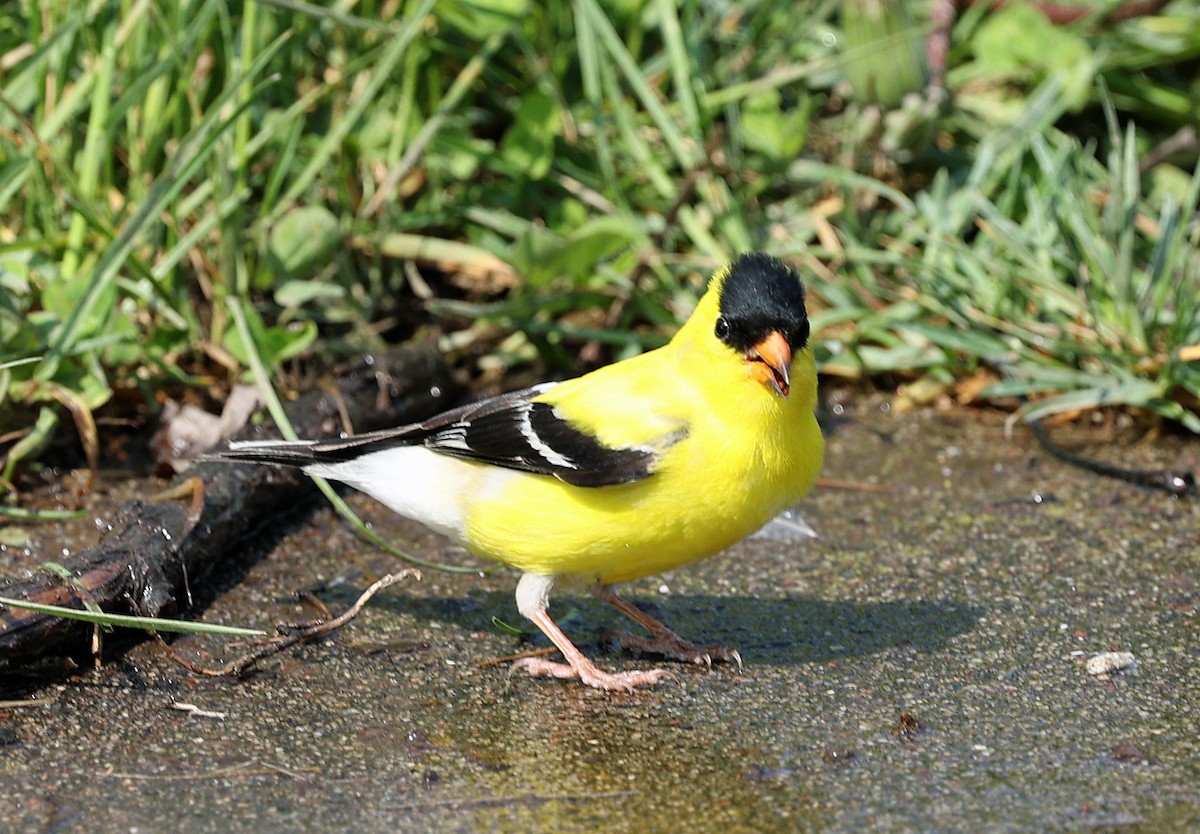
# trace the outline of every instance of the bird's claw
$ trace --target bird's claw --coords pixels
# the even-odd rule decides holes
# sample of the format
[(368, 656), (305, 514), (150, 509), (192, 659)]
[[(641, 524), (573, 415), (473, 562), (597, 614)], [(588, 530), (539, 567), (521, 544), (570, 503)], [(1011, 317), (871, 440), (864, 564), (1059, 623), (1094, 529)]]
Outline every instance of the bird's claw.
[(735, 663), (739, 672), (742, 671), (742, 658), (737, 650), (727, 646), (717, 644), (700, 646), (674, 636), (643, 637), (622, 631), (607, 630), (603, 636), (616, 641), (622, 647), (659, 655), (689, 663), (711, 667), (714, 661)]

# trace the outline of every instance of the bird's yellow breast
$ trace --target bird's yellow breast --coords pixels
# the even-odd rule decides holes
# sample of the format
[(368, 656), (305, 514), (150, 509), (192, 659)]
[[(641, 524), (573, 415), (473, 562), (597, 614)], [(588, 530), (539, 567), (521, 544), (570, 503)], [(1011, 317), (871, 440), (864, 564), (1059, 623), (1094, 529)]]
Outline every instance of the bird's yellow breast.
[(810, 348), (796, 354), (791, 397), (780, 398), (749, 378), (737, 355), (685, 327), (668, 346), (557, 386), (541, 398), (553, 403), (561, 414), (613, 447), (670, 442), (650, 476), (630, 484), (578, 488), (548, 476), (480, 467), (467, 500), (465, 544), (478, 554), (532, 573), (583, 576), (605, 583), (625, 581), (660, 572), (711, 555), (741, 539), (799, 500), (812, 487), (822, 463), (822, 439), (814, 415), (816, 377)]

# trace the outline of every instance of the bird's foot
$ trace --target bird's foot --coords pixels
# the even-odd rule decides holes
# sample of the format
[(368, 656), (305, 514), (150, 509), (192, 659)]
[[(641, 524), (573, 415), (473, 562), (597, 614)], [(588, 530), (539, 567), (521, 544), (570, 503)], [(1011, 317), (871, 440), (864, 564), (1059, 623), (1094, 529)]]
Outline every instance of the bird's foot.
[(653, 637), (644, 637), (621, 631), (606, 631), (605, 636), (616, 641), (624, 648), (633, 649), (699, 665), (711, 666), (714, 661), (736, 663), (740, 672), (742, 668), (742, 660), (739, 652), (731, 647), (717, 644), (711, 645), (697, 645), (684, 639), (664, 628), (665, 633), (657, 634)]
[(603, 672), (589, 662), (578, 667), (569, 664), (554, 662), (535, 657), (526, 657), (512, 663), (512, 670), (522, 669), (532, 676), (550, 676), (561, 679), (578, 679), (584, 684), (593, 688), (609, 691), (621, 690), (632, 692), (636, 686), (654, 685), (664, 678), (673, 676), (666, 670), (658, 669), (612, 673)]

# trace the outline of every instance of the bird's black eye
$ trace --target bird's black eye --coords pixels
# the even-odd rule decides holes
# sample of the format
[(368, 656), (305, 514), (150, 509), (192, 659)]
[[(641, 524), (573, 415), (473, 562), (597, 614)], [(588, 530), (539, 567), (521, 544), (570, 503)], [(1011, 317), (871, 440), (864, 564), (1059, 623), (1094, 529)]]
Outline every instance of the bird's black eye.
[(730, 326), (728, 320), (723, 316), (719, 316), (716, 322), (714, 331), (717, 338), (723, 341), (726, 341), (730, 333)]
[(794, 350), (798, 350), (807, 345), (811, 331), (811, 325), (806, 317), (796, 329), (791, 336), (789, 343)]

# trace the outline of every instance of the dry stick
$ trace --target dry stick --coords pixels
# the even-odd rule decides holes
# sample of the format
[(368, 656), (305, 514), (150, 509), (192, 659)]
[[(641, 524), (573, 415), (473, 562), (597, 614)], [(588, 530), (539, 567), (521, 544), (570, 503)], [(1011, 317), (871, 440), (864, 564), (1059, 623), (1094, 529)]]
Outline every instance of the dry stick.
[(386, 575), (368, 587), (344, 613), (330, 620), (318, 619), (296, 624), (280, 624), (276, 626), (281, 636), (263, 642), (250, 652), (217, 668), (211, 668), (194, 664), (182, 657), (169, 646), (157, 632), (152, 632), (159, 645), (167, 655), (193, 673), (211, 677), (240, 676), (259, 661), (300, 643), (307, 642), (337, 629), (354, 619), (375, 593), (412, 575), (420, 580), (420, 573), (414, 569), (406, 569), (398, 573)]
[(854, 481), (843, 479), (820, 477), (817, 482), (817, 487), (821, 489), (835, 489), (839, 490), (878, 493), (886, 493), (891, 491), (887, 485), (868, 482)]
[(551, 655), (559, 651), (557, 647), (551, 646), (542, 649), (488, 659), (477, 663), (476, 668), (485, 668), (509, 663), (521, 659), (543, 657)]
[(930, 31), (926, 39), (926, 50), (927, 60), (930, 71), (930, 87), (944, 88), (951, 32), (956, 18), (956, 0), (933, 0), (929, 7), (929, 19)]
[(548, 795), (526, 794), (514, 797), (494, 797), (464, 798), (416, 804), (390, 806), (391, 811), (426, 811), (449, 808), (458, 809), (482, 807), (494, 807), (538, 805), (554, 802), (588, 803), (603, 799), (622, 799), (639, 795), (637, 791), (631, 790), (596, 792), (580, 794), (554, 794)]
[(289, 769), (256, 759), (249, 760), (210, 771), (191, 774), (149, 774), (106, 770), (97, 774), (102, 778), (159, 782), (182, 781), (199, 781), (279, 774), (295, 779), (301, 778), (301, 773), (321, 773), (319, 768), (309, 767)]
[(1077, 454), (1056, 443), (1049, 435), (1041, 418), (1027, 421), (1037, 440), (1049, 454), (1067, 463), (1091, 472), (1146, 488), (1162, 490), (1177, 497), (1196, 495), (1196, 477), (1192, 471), (1171, 469), (1137, 470), (1124, 468), (1096, 459)]
[(181, 532), (184, 537), (188, 536), (199, 521), (203, 514), (205, 503), (205, 482), (199, 477), (191, 476), (148, 499), (152, 503), (160, 503), (165, 501), (181, 499), (186, 497), (190, 499), (184, 522), (184, 526)]
[[(315, 505), (319, 494), (302, 472), (271, 467), (230, 465), (216, 462), (200, 464), (187, 474), (204, 482), (201, 491), (181, 477), (174, 488), (190, 493), (191, 503), (132, 501), (120, 506), (107, 520), (111, 531), (99, 544), (62, 560), (63, 565), (106, 612), (165, 616), (186, 607), (188, 584), (194, 589), (220, 565), (224, 573), (243, 571), (259, 553), (243, 543), (273, 517)], [(361, 431), (418, 421), (452, 404), (459, 389), (433, 346), (406, 347), (374, 357), (338, 380), (338, 390), (351, 423)], [(52, 656), (74, 654), (85, 649), (89, 625), (29, 611), (0, 607), (0, 670)], [(336, 435), (344, 422), (337, 403), (319, 390), (303, 396), (286, 409), (298, 433), (307, 438)], [(60, 578), (37, 574), (30, 577), (0, 579), (0, 595), (46, 604), (82, 608), (79, 593)], [(272, 437), (265, 431), (247, 430), (241, 438)]]
[(1186, 125), (1148, 151), (1139, 163), (1139, 172), (1144, 174), (1157, 165), (1176, 154), (1185, 153), (1194, 153), (1200, 146), (1200, 142), (1195, 127), (1191, 125)]

